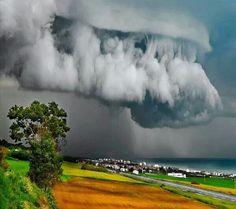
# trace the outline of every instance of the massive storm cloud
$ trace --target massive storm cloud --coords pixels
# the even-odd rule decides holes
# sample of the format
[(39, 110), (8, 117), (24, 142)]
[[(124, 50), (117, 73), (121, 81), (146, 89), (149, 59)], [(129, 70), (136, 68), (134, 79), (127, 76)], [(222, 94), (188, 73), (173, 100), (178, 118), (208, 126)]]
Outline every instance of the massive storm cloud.
[(211, 49), (208, 32), (204, 25), (188, 15), (182, 12), (162, 10), (156, 10), (152, 12), (132, 7), (127, 3), (115, 1), (57, 0), (0, 0), (0, 72), (1, 76), (15, 77), (22, 87), (40, 90), (65, 91), (72, 91), (84, 96), (93, 97), (109, 105), (118, 105), (130, 108), (132, 118), (143, 127), (160, 127), (164, 126), (179, 127), (207, 122), (217, 114), (222, 108), (221, 100), (217, 91), (211, 83), (198, 59)]

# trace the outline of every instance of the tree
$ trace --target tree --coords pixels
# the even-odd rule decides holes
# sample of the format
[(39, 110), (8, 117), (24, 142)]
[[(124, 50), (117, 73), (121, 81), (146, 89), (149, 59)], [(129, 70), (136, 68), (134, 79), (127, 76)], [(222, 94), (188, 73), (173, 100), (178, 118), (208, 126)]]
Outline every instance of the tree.
[(31, 147), (31, 151), (30, 166), (29, 175), (32, 181), (36, 182), (38, 186), (43, 187), (50, 186), (55, 183), (58, 179), (61, 173), (61, 169), (62, 161), (59, 152), (60, 148), (60, 144), (65, 137), (67, 132), (69, 131), (69, 127), (67, 125), (67, 113), (54, 102), (48, 103), (48, 105), (41, 103), (35, 100), (30, 106), (26, 107), (16, 105), (10, 108), (8, 114), (8, 118), (14, 121), (10, 127), (10, 135), (12, 139), (16, 142), (23, 141)]
[(8, 118), (14, 122), (10, 127), (10, 134), (11, 138), (17, 142), (24, 140), (27, 143), (31, 144), (32, 141), (40, 140), (41, 135), (46, 132), (50, 133), (53, 138), (58, 145), (60, 139), (65, 138), (66, 134), (70, 129), (67, 125), (66, 116), (67, 118), (67, 113), (54, 102), (52, 102), (46, 105), (35, 100), (29, 107), (18, 106), (16, 105), (10, 108), (8, 114)]

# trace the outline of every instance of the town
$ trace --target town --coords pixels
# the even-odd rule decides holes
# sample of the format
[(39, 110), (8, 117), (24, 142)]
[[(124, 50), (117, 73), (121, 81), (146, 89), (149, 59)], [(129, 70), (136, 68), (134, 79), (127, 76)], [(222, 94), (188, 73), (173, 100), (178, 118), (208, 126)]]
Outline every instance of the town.
[(212, 172), (199, 170), (187, 169), (179, 168), (168, 166), (161, 165), (157, 164), (153, 164), (145, 162), (136, 162), (128, 160), (109, 158), (100, 158), (98, 159), (83, 159), (77, 160), (77, 162), (88, 163), (98, 167), (102, 167), (107, 169), (111, 172), (116, 173), (131, 173), (136, 175), (148, 173), (151, 174), (151, 173), (156, 174), (161, 174), (170, 176), (178, 178), (195, 177), (207, 177), (230, 178), (234, 179), (236, 176), (236, 174), (231, 174), (220, 172)]

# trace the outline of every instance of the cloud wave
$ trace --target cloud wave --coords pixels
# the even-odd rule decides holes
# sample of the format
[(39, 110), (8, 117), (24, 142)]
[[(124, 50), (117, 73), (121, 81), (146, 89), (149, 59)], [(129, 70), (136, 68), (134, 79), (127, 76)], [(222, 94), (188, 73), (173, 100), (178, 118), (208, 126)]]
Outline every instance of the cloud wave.
[(210, 50), (209, 37), (205, 27), (189, 16), (174, 12), (172, 16), (163, 11), (161, 12), (147, 14), (143, 11), (120, 4), (110, 3), (104, 5), (104, 1), (64, 1), (44, 0), (40, 1), (32, 0), (1, 0), (0, 5), (0, 42), (3, 47), (0, 51), (0, 73), (6, 75), (14, 75), (19, 81), (21, 85), (28, 88), (67, 91), (74, 91), (83, 95), (97, 97), (109, 103), (118, 103), (130, 108), (133, 119), (145, 127), (167, 126), (178, 127), (209, 121), (222, 107), (221, 100), (217, 91), (207, 77), (202, 67), (197, 61), (197, 53)]

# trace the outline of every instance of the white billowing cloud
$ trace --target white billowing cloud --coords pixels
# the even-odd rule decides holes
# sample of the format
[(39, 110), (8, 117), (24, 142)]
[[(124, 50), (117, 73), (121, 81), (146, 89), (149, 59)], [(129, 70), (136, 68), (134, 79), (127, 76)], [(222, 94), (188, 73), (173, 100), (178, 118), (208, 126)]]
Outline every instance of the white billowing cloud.
[[(6, 40), (15, 42), (15, 48), (10, 52), (16, 55), (15, 61), (22, 56), (24, 60), (24, 68), (20, 80), (23, 85), (28, 87), (44, 89), (44, 88), (51, 89), (57, 89), (61, 90), (72, 91), (75, 89), (77, 80), (77, 71), (74, 66), (73, 59), (70, 55), (59, 53), (55, 47), (53, 37), (50, 30), (50, 25), (53, 17), (56, 12), (56, 4), (54, 0), (44, 0), (40, 1), (34, 0), (25, 0), (21, 1), (13, 0), (0, 1), (0, 37), (5, 37)], [(14, 52), (15, 49), (17, 53)]]
[[(185, 125), (209, 120), (212, 113), (221, 110), (221, 101), (217, 91), (207, 77), (201, 65), (196, 63), (196, 54), (199, 46), (205, 50), (210, 50), (209, 39), (206, 29), (201, 24), (189, 17), (177, 14), (173, 16), (161, 12), (153, 13), (148, 13), (119, 5), (115, 11), (109, 9), (114, 3), (105, 5), (102, 1), (82, 1), (44, 0), (40, 1), (34, 0), (1, 0), (0, 5), (0, 36), (7, 48), (5, 53), (9, 58), (4, 55), (0, 48), (0, 58), (5, 61), (4, 69), (0, 69), (4, 73), (15, 75), (24, 87), (53, 90), (68, 91), (75, 91), (88, 96), (95, 96), (110, 102), (133, 102), (141, 105), (145, 100), (148, 91), (152, 98), (158, 103), (166, 105), (170, 111), (176, 111), (178, 118), (173, 123), (183, 120)], [(52, 33), (50, 25), (53, 21), (53, 14), (63, 14), (68, 17), (77, 18), (69, 29), (72, 49), (70, 54), (58, 49), (57, 44), (60, 40)], [(122, 37), (115, 33), (111, 33), (111, 29), (128, 32)], [(145, 49), (135, 46), (141, 39), (145, 40)], [(177, 104), (184, 103), (179, 111)], [(63, 11), (60, 9), (63, 2), (65, 3)], [(96, 5), (98, 12), (94, 10)], [(8, 60), (12, 61), (8, 65)], [(164, 121), (162, 124), (168, 125)]]
[(50, 90), (57, 90), (74, 91), (76, 87), (78, 80), (77, 81), (78, 74), (77, 70), (74, 65), (74, 61), (71, 55), (60, 53), (55, 49), (53, 38), (51, 34), (48, 30), (45, 30), (41, 38), (37, 40), (35, 44), (30, 47), (27, 51), (26, 56), (26, 62), (21, 77), (21, 81), (24, 86), (28, 87), (44, 89), (46, 88)]
[(170, 62), (170, 63), (168, 67), (169, 71), (170, 79), (175, 87), (177, 92), (184, 92), (192, 98), (204, 98), (206, 103), (210, 106), (214, 108), (218, 108), (217, 107), (221, 102), (217, 91), (211, 84), (200, 64), (184, 61), (178, 58), (177, 58)]
[[(109, 37), (102, 40), (96, 35), (92, 27), (79, 24), (75, 33), (74, 37), (76, 44), (74, 56), (79, 67), (79, 90), (86, 93), (90, 94), (95, 91), (100, 96), (108, 100), (117, 101), (121, 100), (142, 102), (147, 91), (151, 92), (152, 97), (163, 103), (167, 103), (172, 107), (176, 100), (180, 99), (182, 92), (191, 98), (203, 98), (207, 104), (214, 109), (220, 104), (220, 99), (218, 93), (210, 82), (200, 64), (195, 63), (195, 59), (192, 59), (193, 55), (189, 58), (189, 53), (185, 55), (185, 46), (170, 39), (162, 39), (154, 38), (147, 43), (147, 49), (144, 54), (141, 49), (135, 47), (135, 36), (130, 36), (123, 40), (119, 39), (117, 36), (113, 37)], [(101, 50), (101, 44), (103, 47), (103, 53)], [(189, 51), (194, 53), (194, 49)], [(161, 46), (167, 46), (166, 48)]]
[(0, 3), (0, 37), (5, 36), (8, 38), (13, 38), (17, 36), (22, 41), (19, 44), (33, 43), (40, 34), (40, 29), (45, 25), (51, 21), (49, 20), (53, 17), (52, 15), (56, 13), (56, 5), (54, 0), (39, 0), (41, 1), (33, 0), (24, 0), (20, 1), (14, 0), (2, 0)]
[(136, 7), (134, 3), (133, 4), (112, 0), (109, 1), (105, 0), (67, 0), (66, 4), (63, 0), (59, 0), (58, 10), (63, 14), (75, 18), (77, 18), (95, 27), (103, 29), (123, 31), (124, 32), (132, 32), (151, 33), (170, 37), (183, 39), (191, 41), (199, 45), (203, 51), (208, 51), (212, 49), (209, 43), (209, 37), (208, 32), (204, 25), (203, 25), (195, 19), (190, 16), (183, 11), (168, 10), (160, 7), (152, 10), (145, 8)]

